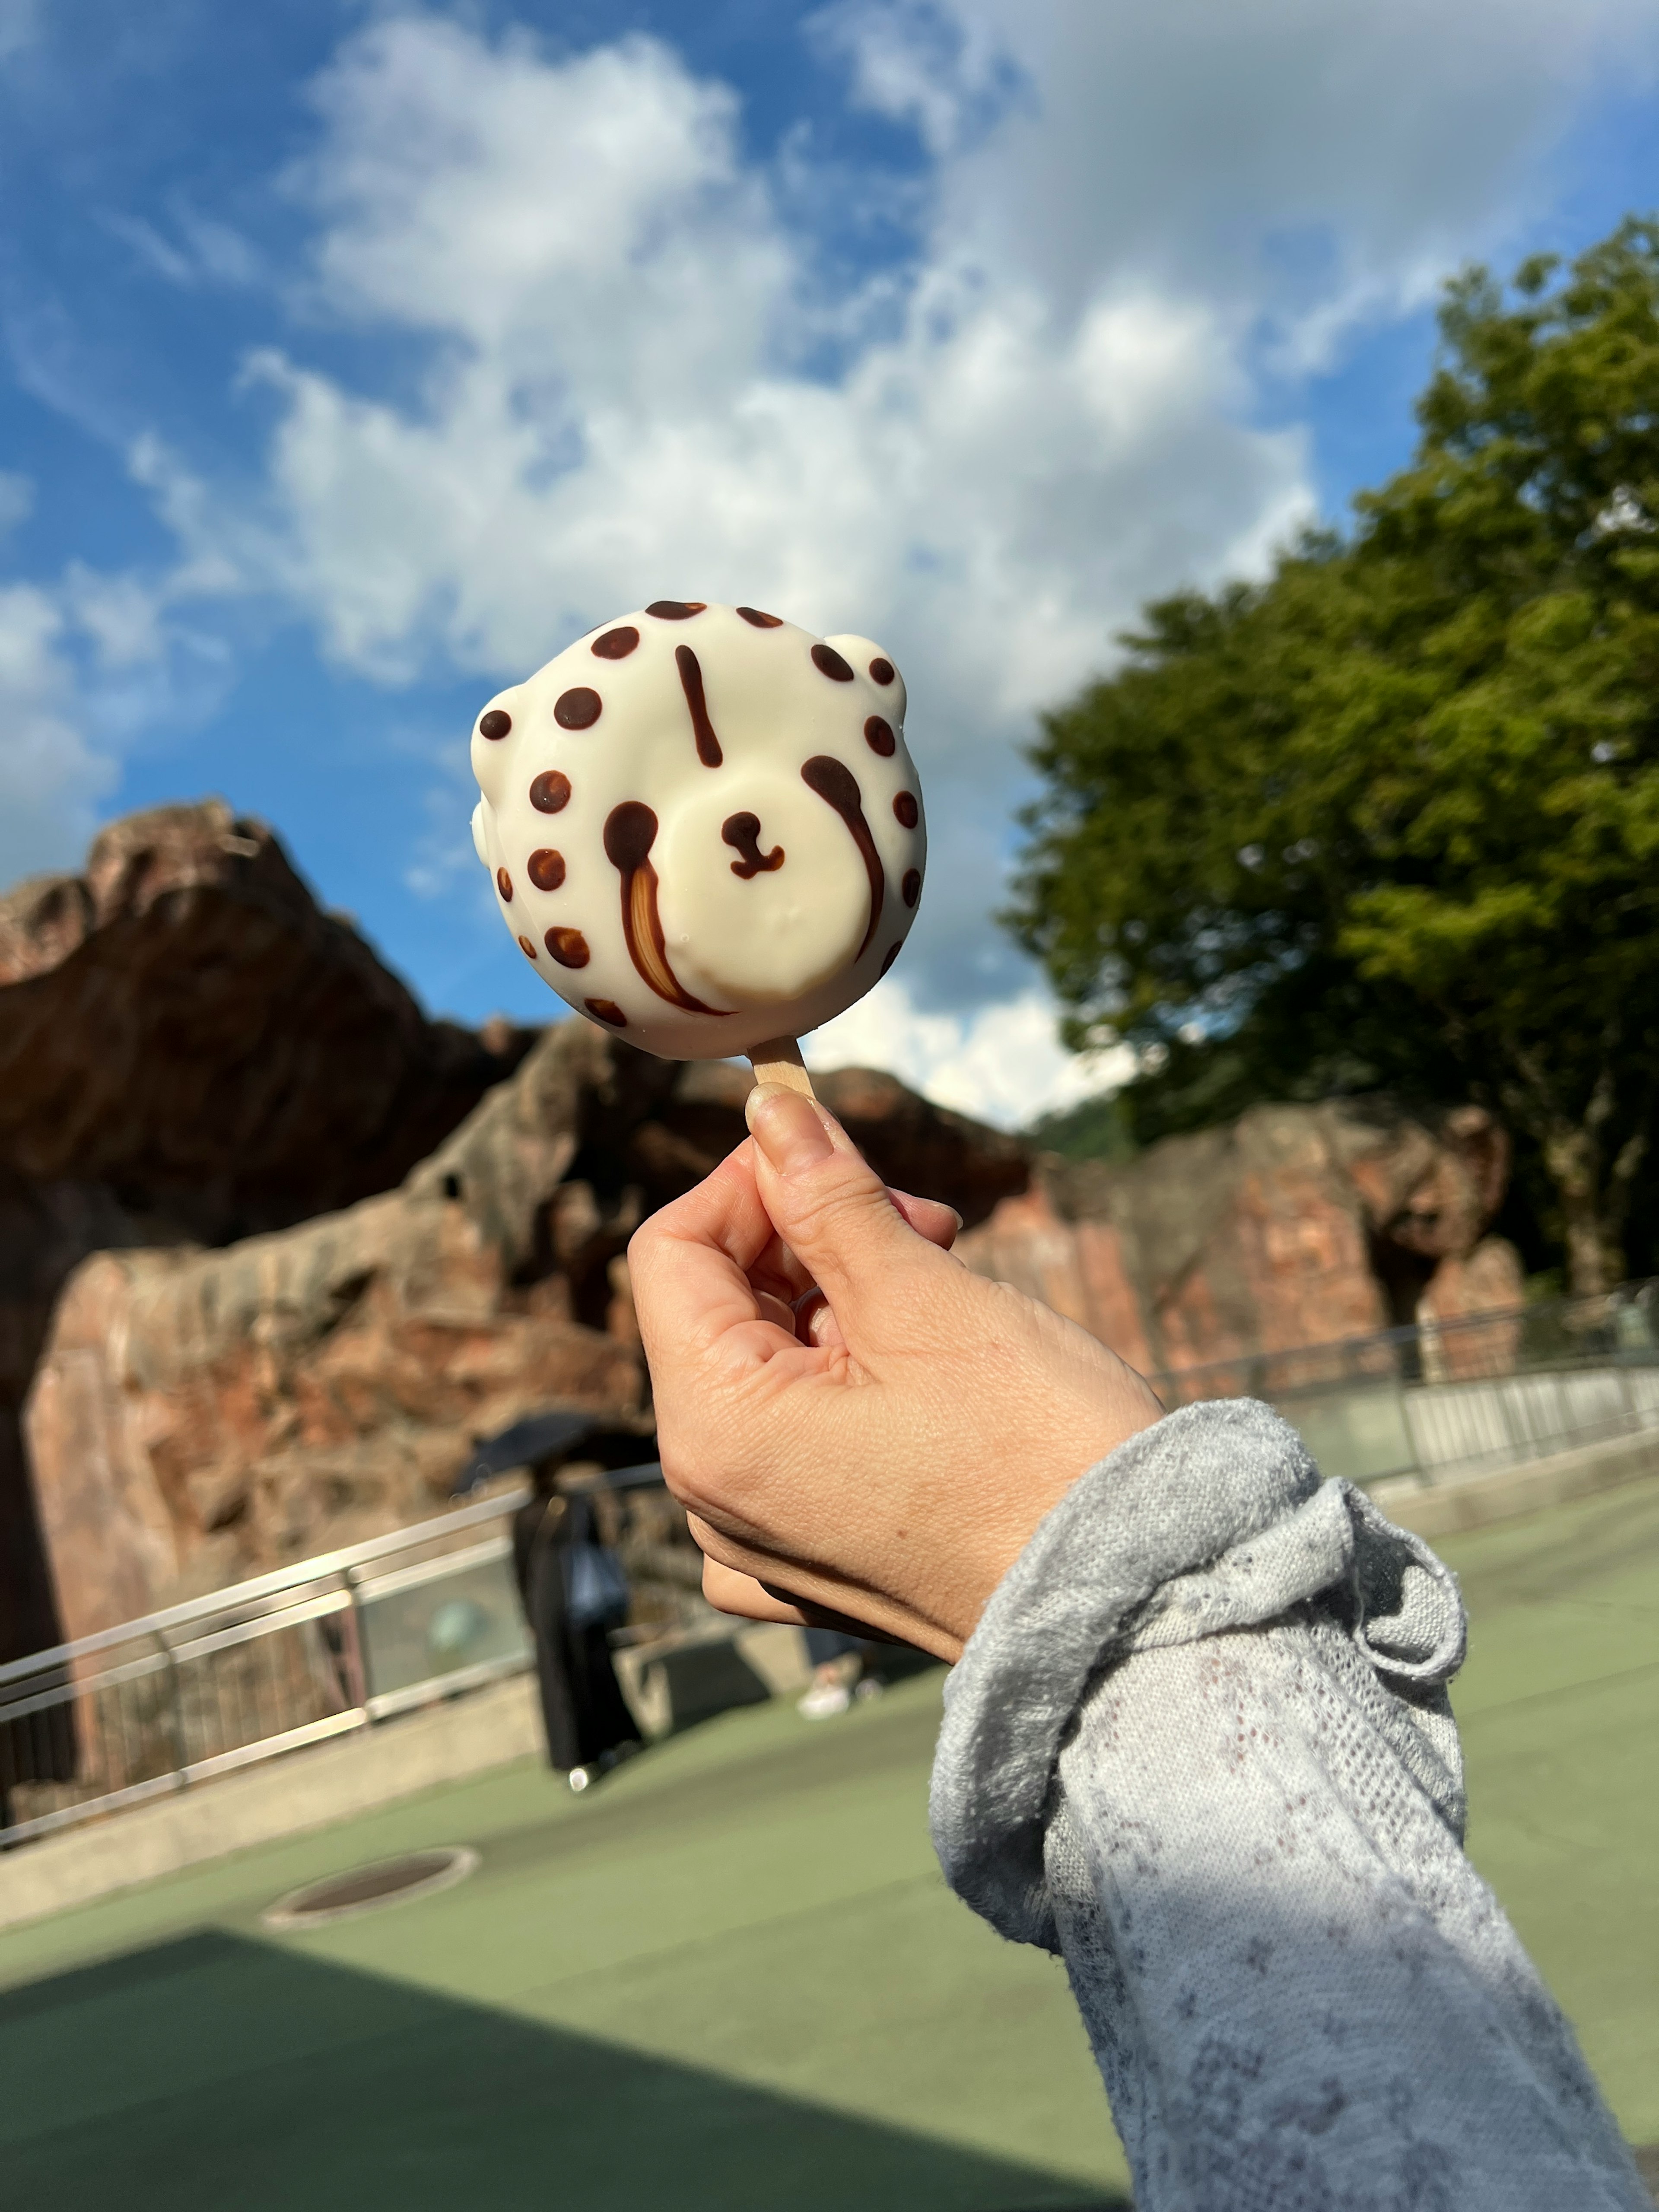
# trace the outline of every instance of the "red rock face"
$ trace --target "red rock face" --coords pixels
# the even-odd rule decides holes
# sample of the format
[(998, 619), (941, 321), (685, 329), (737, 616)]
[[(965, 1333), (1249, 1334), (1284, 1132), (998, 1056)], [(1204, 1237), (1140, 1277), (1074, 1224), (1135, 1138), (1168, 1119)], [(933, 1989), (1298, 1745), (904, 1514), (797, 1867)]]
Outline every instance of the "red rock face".
[(0, 1657), (51, 1644), (60, 1634), (17, 1423), (62, 1284), (90, 1251), (226, 1241), (301, 1220), (396, 1185), (522, 1058), (534, 1035), (499, 1024), (482, 1036), (427, 1018), (348, 921), (321, 912), (269, 830), (215, 802), (157, 809), (112, 825), (93, 844), (83, 874), (30, 880), (0, 899)]
[[(1166, 1140), (1127, 1167), (1046, 1163), (1030, 1194), (1005, 1204), (957, 1248), (978, 1272), (1018, 1284), (1083, 1323), (1144, 1372), (1176, 1370), (1369, 1334), (1401, 1322), (1519, 1304), (1523, 1285), (1513, 1248), (1482, 1233), (1504, 1197), (1510, 1155), (1504, 1133), (1478, 1107), (1458, 1108), (1430, 1126), (1378, 1101), (1253, 1109), (1231, 1127)], [(1457, 1361), (1456, 1338), (1445, 1338), (1447, 1359)]]

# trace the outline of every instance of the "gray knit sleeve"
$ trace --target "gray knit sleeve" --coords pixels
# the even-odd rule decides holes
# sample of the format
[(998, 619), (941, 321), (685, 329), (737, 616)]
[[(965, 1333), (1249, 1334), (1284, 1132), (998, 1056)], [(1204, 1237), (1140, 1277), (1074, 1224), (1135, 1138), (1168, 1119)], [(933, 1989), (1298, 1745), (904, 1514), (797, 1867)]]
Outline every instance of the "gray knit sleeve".
[(1323, 1482), (1294, 1432), (1262, 1405), (1232, 1401), (1185, 1408), (1138, 1436), (1085, 1474), (1043, 1522), (995, 1593), (950, 1681), (932, 1789), (934, 1843), (950, 1884), (1001, 1933), (1062, 1954), (1134, 2172), (1138, 2212), (1226, 2212), (1254, 2206), (1532, 2212), (1564, 2205), (1646, 2212), (1647, 2198), (1571, 2034), (1492, 1896), (1463, 1856), (1461, 1756), (1444, 1686), (1464, 1655), (1463, 1609), (1449, 1571), (1346, 1484)]

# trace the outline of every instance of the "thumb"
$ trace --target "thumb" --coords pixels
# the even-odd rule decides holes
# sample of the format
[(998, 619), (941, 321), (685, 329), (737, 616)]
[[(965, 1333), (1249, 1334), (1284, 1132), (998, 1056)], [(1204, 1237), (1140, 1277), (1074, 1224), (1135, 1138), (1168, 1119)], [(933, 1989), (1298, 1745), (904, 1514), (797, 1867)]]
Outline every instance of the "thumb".
[(830, 1115), (813, 1100), (781, 1086), (766, 1085), (750, 1094), (747, 1116), (755, 1144), (757, 1188), (775, 1228), (828, 1297), (850, 1346), (860, 1333), (886, 1333), (896, 1301), (906, 1301), (902, 1283), (915, 1287), (917, 1271), (952, 1266), (943, 1254), (908, 1225), (886, 1189)]

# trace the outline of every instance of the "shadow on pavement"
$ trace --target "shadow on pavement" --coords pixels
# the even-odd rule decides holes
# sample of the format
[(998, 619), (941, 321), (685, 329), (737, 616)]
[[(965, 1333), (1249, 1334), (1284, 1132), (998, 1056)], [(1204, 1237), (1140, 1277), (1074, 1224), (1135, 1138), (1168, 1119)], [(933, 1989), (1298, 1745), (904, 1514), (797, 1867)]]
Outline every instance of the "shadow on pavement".
[(0, 2154), (9, 2201), (55, 2212), (223, 2212), (455, 2211), (469, 2204), (562, 2212), (1128, 2212), (1126, 2202), (1015, 2161), (854, 2117), (271, 1945), (204, 1931), (0, 1993), (0, 2077), (6, 2084)]

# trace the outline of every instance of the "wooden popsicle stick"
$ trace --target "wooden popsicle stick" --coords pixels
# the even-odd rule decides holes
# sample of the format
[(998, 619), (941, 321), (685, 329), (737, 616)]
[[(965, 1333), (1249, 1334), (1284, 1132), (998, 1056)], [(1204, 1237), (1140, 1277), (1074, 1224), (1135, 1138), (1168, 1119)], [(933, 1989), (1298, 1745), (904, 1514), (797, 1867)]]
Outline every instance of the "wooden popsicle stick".
[(768, 1085), (781, 1085), (812, 1099), (816, 1097), (796, 1039), (782, 1036), (757, 1044), (748, 1054), (755, 1074), (757, 1087)]

